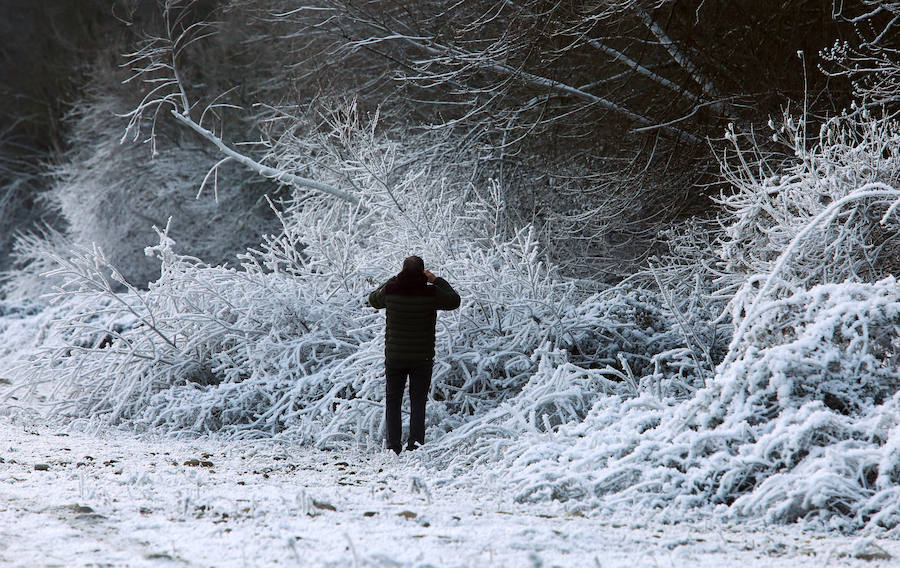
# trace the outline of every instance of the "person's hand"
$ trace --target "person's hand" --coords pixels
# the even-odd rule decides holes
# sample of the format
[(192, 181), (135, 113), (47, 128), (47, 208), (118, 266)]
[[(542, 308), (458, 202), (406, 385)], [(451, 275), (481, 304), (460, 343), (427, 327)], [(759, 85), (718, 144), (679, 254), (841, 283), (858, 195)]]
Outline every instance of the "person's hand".
[(433, 273), (426, 269), (425, 271), (424, 269), (424, 273), (429, 283), (433, 283), (434, 282), (436, 277)]

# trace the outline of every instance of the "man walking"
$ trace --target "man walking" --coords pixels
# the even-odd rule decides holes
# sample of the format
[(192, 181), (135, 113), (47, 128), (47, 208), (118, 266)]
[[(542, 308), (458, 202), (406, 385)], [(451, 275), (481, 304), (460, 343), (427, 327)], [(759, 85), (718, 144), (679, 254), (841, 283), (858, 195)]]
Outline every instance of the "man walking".
[(425, 433), (425, 408), (432, 375), (435, 340), (436, 310), (455, 310), (460, 304), (460, 297), (447, 281), (424, 269), (424, 261), (419, 256), (410, 256), (404, 260), (402, 271), (369, 295), (369, 304), (376, 309), (386, 308), (385, 345), (385, 371), (386, 379), (385, 402), (386, 447), (399, 455), (401, 448), (401, 406), (406, 383), (409, 378), (410, 416), (407, 449), (411, 450), (424, 443)]

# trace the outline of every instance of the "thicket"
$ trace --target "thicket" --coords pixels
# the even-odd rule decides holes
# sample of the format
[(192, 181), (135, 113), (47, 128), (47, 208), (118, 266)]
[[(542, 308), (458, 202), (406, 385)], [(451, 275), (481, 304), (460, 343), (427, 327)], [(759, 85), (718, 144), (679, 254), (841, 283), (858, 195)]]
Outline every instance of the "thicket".
[[(278, 226), (262, 207), (242, 216), (263, 195), (277, 192), (279, 183), (251, 182), (232, 161), (214, 170), (223, 200), (206, 190), (195, 204), (196, 180), (224, 157), (164, 113), (153, 132), (163, 144), (150, 144), (147, 134), (121, 139), (129, 119), (119, 115), (139, 106), (146, 95), (172, 94), (163, 66), (143, 69), (161, 82), (127, 81), (143, 48), (179, 41), (177, 60), (196, 120), (258, 161), (265, 162), (265, 142), (280, 122), (308, 114), (318, 104), (354, 99), (366, 113), (380, 112), (379, 123), (403, 131), (440, 130), (448, 137), (439, 159), (468, 160), (471, 180), (485, 186), (491, 178), (500, 182), (510, 217), (518, 227), (534, 222), (547, 255), (568, 274), (613, 283), (634, 272), (651, 254), (660, 253), (658, 230), (707, 208), (719, 181), (706, 137), (718, 138), (729, 121), (748, 132), (809, 91), (810, 109), (820, 116), (847, 104), (845, 80), (811, 73), (804, 86), (802, 66), (813, 67), (818, 50), (854, 36), (852, 23), (824, 16), (818, 1), (781, 4), (741, 2), (726, 11), (708, 3), (678, 1), (593, 3), (477, 2), (360, 3), (330, 1), (313, 10), (280, 0), (194, 1), (120, 0), (80, 4), (77, 10), (50, 2), (4, 3), (5, 57), (3, 90), (11, 100), (33, 102), (3, 107), (0, 159), (21, 160), (3, 141), (16, 139), (37, 152), (24, 162), (34, 176), (15, 166), (9, 170), (9, 204), (4, 211), (3, 237), (34, 230), (34, 221), (43, 218), (79, 246), (101, 245), (131, 281), (143, 287), (153, 276), (150, 262), (119, 263), (117, 249), (133, 260), (153, 237), (150, 227), (174, 213), (173, 234), (207, 262), (218, 263)], [(80, 176), (103, 181), (102, 217), (91, 217), (79, 203)], [(136, 182), (124, 198), (111, 188), (128, 181), (116, 172), (135, 172)], [(770, 41), (772, 30), (790, 29), (799, 44)], [(191, 234), (192, 222), (213, 217), (223, 220)], [(225, 229), (236, 224), (257, 228), (237, 235)]]
[[(462, 470), (476, 462), (499, 460), (510, 472), (520, 500), (576, 500), (575, 508), (616, 512), (636, 505), (646, 514), (677, 522), (696, 509), (713, 507), (726, 516), (778, 522), (804, 521), (816, 527), (849, 531), (897, 526), (898, 458), (896, 447), (900, 377), (900, 291), (895, 276), (897, 255), (889, 251), (900, 234), (900, 174), (896, 126), (858, 116), (838, 118), (823, 127), (817, 144), (807, 149), (788, 124), (783, 131), (798, 150), (795, 160), (768, 178), (765, 167), (746, 169), (743, 159), (725, 171), (731, 179), (742, 179), (742, 190), (724, 200), (718, 280), (710, 299), (727, 294), (726, 320), (733, 324), (728, 347), (714, 374), (687, 397), (659, 397), (652, 389), (596, 399), (584, 419), (566, 421), (549, 435), (537, 436), (519, 427), (520, 405), (534, 403), (526, 394), (441, 439), (429, 452), (435, 461)], [(703, 346), (686, 340), (684, 346)]]
[[(69, 163), (96, 163), (61, 176), (71, 189), (58, 191), (88, 242), (96, 200), (121, 195), (150, 210), (189, 185), (240, 209), (244, 193), (215, 179), (221, 169), (233, 164), (282, 189), (265, 199), (280, 226), (227, 265), (197, 258), (197, 236), (176, 237), (177, 218), (156, 223), (156, 241), (145, 252), (161, 269), (145, 289), (128, 278), (119, 263), (129, 254), (70, 244), (54, 230), (19, 240), (18, 255), (34, 265), (6, 281), (7, 295), (22, 294), (38, 271), (56, 288), (39, 311), (5, 303), (3, 355), (7, 412), (39, 402), (54, 419), (85, 425), (117, 424), (144, 432), (247, 438), (285, 435), (321, 447), (381, 448), (383, 380), (383, 316), (365, 305), (366, 296), (415, 252), (457, 288), (464, 302), (458, 311), (440, 315), (424, 461), (459, 472), (462, 484), (482, 465), (508, 477), (520, 501), (558, 499), (584, 511), (640, 512), (674, 521), (691, 514), (796, 522), (845, 531), (897, 527), (900, 293), (895, 277), (900, 231), (900, 133), (878, 75), (850, 77), (860, 100), (827, 120), (789, 111), (762, 132), (732, 120), (712, 145), (720, 166), (720, 191), (709, 211), (682, 223), (644, 218), (657, 209), (626, 204), (663, 199), (667, 190), (609, 192), (624, 170), (588, 169), (537, 191), (549, 206), (526, 208), (518, 181), (540, 179), (528, 163), (568, 120), (585, 121), (595, 111), (626, 114), (577, 93), (552, 107), (566, 87), (558, 64), (582, 74), (590, 35), (620, 23), (615, 40), (600, 44), (641, 78), (718, 77), (710, 61), (688, 66), (684, 42), (657, 53), (678, 63), (637, 70), (627, 53), (638, 23), (658, 40), (664, 32), (642, 18), (671, 9), (673, 34), (685, 7), (678, 3), (598, 5), (591, 24), (574, 11), (498, 10), (455, 14), (447, 27), (432, 12), (367, 13), (354, 4), (332, 3), (325, 14), (236, 1), (223, 10), (217, 26), (178, 3), (166, 3), (162, 31), (140, 43), (127, 59), (130, 68), (149, 88), (126, 117), (125, 137), (146, 141), (170, 175), (160, 190), (137, 199), (125, 189), (123, 172), (106, 163), (141, 163), (136, 153), (104, 160), (115, 151), (104, 144)], [(289, 53), (310, 80), (312, 62), (355, 69), (371, 60), (355, 98), (322, 87), (315, 103), (303, 98), (312, 86), (301, 80), (293, 94), (305, 103), (270, 99), (235, 118), (234, 100), (206, 91), (191, 47), (215, 40), (225, 50), (235, 33), (250, 47), (262, 39), (227, 24), (252, 15), (279, 39), (298, 43)], [(593, 227), (589, 246), (639, 219), (640, 231), (662, 227), (644, 265), (612, 284), (590, 277), (599, 266), (623, 268), (582, 247), (562, 257), (558, 207), (580, 207), (570, 222)], [(855, 20), (884, 31), (857, 44), (854, 52), (891, 59), (895, 4), (865, 4)], [(427, 123), (439, 115), (431, 98), (417, 123), (412, 102), (425, 95), (448, 99), (445, 123)], [(843, 76), (850, 51), (828, 50), (825, 71)], [(660, 127), (668, 115), (642, 98), (628, 100)], [(715, 123), (678, 121), (671, 127), (697, 137)], [(532, 51), (523, 51), (536, 26), (536, 13), (549, 22)], [(580, 202), (562, 190), (602, 179)], [(83, 131), (111, 132), (87, 111)], [(660, 136), (653, 154), (672, 154), (679, 146)], [(283, 85), (268, 84), (255, 95), (289, 96)], [(378, 108), (364, 97), (386, 96), (389, 83), (401, 87)], [(259, 136), (252, 145), (233, 143), (243, 127)], [(543, 114), (525, 104), (544, 87)], [(707, 90), (698, 108), (717, 108), (719, 100)], [(729, 102), (718, 111), (723, 121), (742, 108)], [(639, 185), (667, 171), (647, 167)], [(388, 62), (409, 61), (400, 76)], [(596, 83), (620, 86), (613, 75)], [(426, 42), (412, 30), (431, 30)], [(557, 54), (549, 63), (532, 54)]]

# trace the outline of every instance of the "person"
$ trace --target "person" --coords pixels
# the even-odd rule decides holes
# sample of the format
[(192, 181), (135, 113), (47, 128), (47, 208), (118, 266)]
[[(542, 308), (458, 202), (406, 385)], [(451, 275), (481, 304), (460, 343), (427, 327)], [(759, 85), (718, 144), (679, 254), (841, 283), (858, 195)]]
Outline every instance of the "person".
[(410, 256), (404, 260), (401, 272), (369, 294), (369, 305), (377, 309), (386, 309), (385, 340), (385, 407), (386, 447), (399, 455), (401, 448), (402, 425), (401, 406), (407, 378), (409, 382), (410, 412), (407, 450), (411, 450), (424, 443), (426, 399), (430, 388), (433, 366), (437, 310), (453, 310), (459, 307), (461, 298), (448, 282), (425, 269), (423, 260), (417, 256)]

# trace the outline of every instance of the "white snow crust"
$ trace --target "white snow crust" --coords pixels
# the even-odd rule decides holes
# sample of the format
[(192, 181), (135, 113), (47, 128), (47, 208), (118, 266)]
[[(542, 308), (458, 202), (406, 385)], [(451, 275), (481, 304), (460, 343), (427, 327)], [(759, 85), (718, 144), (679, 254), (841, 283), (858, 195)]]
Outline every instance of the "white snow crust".
[(660, 524), (636, 515), (618, 518), (574, 512), (558, 503), (520, 504), (495, 469), (473, 470), (462, 484), (455, 472), (429, 467), (420, 456), (408, 454), (398, 458), (381, 453), (323, 451), (272, 440), (236, 441), (208, 438), (186, 441), (145, 437), (114, 430), (90, 435), (7, 418), (0, 420), (0, 565), (21, 567), (58, 566), (185, 566), (248, 567), (280, 566), (409, 568), (494, 567), (548, 567), (719, 566), (782, 567), (819, 565), (876, 568), (891, 565), (900, 552), (898, 541), (804, 531), (800, 529), (713, 521)]

